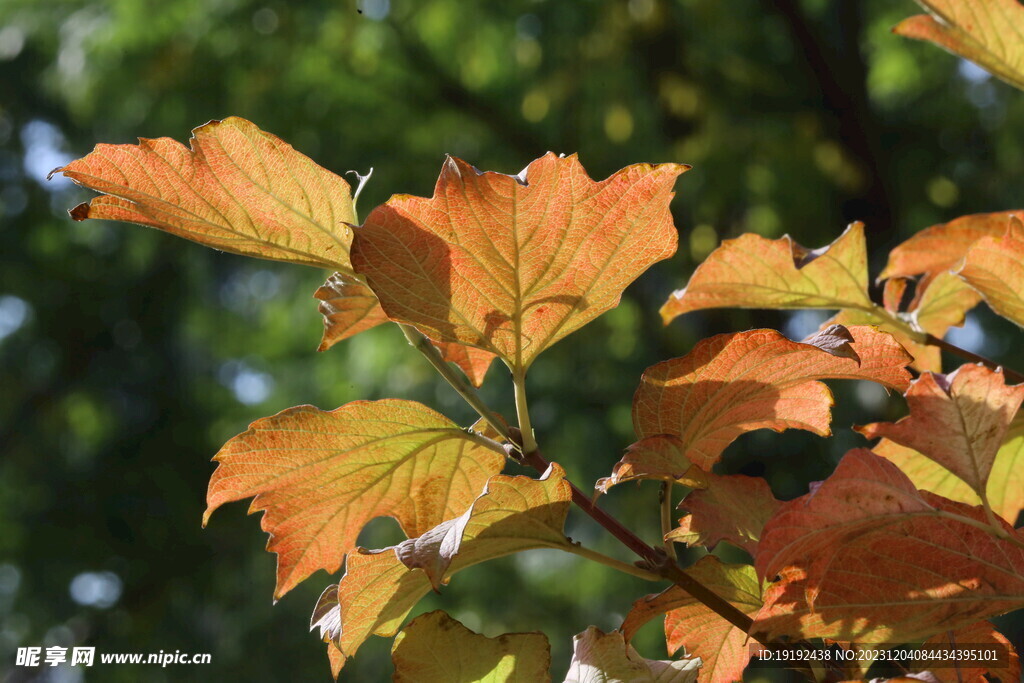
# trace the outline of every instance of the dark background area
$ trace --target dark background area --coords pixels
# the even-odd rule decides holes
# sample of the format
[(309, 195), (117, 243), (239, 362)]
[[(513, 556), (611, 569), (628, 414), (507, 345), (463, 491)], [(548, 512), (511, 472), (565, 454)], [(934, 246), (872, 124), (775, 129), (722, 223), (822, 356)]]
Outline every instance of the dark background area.
[[(606, 474), (632, 439), (630, 401), (642, 370), (712, 334), (765, 325), (799, 339), (815, 330), (827, 312), (715, 311), (688, 315), (663, 328), (656, 311), (719, 241), (749, 231), (819, 247), (833, 240), (850, 220), (865, 220), (876, 274), (889, 248), (919, 229), (968, 213), (1016, 208), (1024, 160), (1022, 94), (944, 52), (891, 35), (890, 26), (919, 9), (912, 2), (656, 0), (466, 2), (462, 0), (161, 0), (3, 0), (0, 17), (0, 681), (54, 681), (329, 680), (324, 645), (305, 629), (317, 596), (332, 578), (320, 572), (272, 606), (274, 559), (244, 503), (228, 506), (200, 528), (211, 455), (252, 420), (304, 402), (328, 409), (358, 398), (400, 397), (420, 400), (467, 424), (472, 416), (392, 326), (379, 327), (317, 355), (321, 321), (312, 293), (329, 273), (219, 253), (147, 229), (93, 221), (74, 224), (64, 212), (90, 194), (45, 174), (100, 142), (134, 142), (137, 136), (187, 138), (190, 128), (231, 114), (248, 118), (336, 172), (375, 170), (360, 200), (361, 214), (398, 192), (429, 195), (446, 152), (486, 169), (514, 173), (546, 151), (577, 152), (592, 176), (599, 179), (632, 162), (680, 161), (695, 167), (678, 181), (673, 208), (681, 237), (679, 253), (631, 286), (621, 306), (549, 350), (530, 371), (532, 411), (543, 450), (584, 487)], [(467, 570), (413, 613), (443, 607), (469, 627), (492, 637), (506, 631), (544, 630), (552, 642), (555, 681), (566, 673), (573, 635), (591, 624), (612, 630), (648, 584), (556, 552), (538, 550)], [(744, 435), (730, 450), (722, 471), (766, 476), (779, 497), (792, 498), (829, 474), (846, 449), (865, 443), (848, 425), (901, 416), (902, 402), (869, 385), (839, 384), (832, 440), (801, 433)], [(201, 667), (13, 668), (16, 647), (79, 644), (105, 652), (210, 652), (214, 663)], [(1020, 333), (981, 308), (951, 340), (1021, 369)], [(657, 485), (615, 489), (602, 503), (650, 541), (658, 537)], [(375, 638), (344, 669), (342, 681), (390, 680), (389, 640)], [(572, 513), (568, 534), (597, 549), (631, 560), (602, 530)], [(507, 372), (494, 366), (483, 393), (497, 408), (511, 415)], [(375, 548), (400, 540), (397, 524), (374, 521), (360, 541)], [(645, 657), (666, 656), (654, 624), (636, 642)], [(997, 620), (1021, 646), (1020, 622)]]

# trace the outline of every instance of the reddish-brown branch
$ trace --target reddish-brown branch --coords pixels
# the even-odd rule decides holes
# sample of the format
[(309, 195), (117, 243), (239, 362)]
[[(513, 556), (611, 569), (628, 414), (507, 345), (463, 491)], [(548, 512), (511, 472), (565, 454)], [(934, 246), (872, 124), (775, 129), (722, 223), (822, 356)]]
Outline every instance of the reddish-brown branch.
[[(649, 568), (681, 588), (716, 613), (744, 632), (749, 633), (753, 624), (752, 619), (734, 606), (692, 577), (661, 551), (657, 550), (642, 540), (615, 518), (594, 504), (589, 497), (570, 482), (573, 502), (626, 546), (645, 561)], [(540, 472), (545, 472), (550, 464), (537, 450), (523, 455), (523, 462)]]
[(1018, 383), (1024, 382), (1024, 374), (1005, 367), (987, 358), (959, 347), (928, 333), (925, 340), (927, 344), (936, 346), (950, 353), (958, 356), (972, 362), (980, 363), (994, 370), (1001, 368), (1006, 378)]

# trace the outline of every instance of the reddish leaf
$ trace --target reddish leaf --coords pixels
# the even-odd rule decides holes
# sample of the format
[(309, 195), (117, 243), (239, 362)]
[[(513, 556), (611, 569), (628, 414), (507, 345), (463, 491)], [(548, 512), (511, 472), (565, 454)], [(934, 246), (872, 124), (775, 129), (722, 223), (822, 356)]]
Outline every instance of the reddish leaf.
[(700, 545), (712, 550), (721, 541), (727, 541), (754, 554), (764, 525), (775, 512), (779, 505), (766, 481), (762, 478), (739, 475), (725, 476), (705, 473), (706, 489), (691, 491), (679, 506), (691, 513), (680, 520), (680, 526), (670, 532), (666, 538), (689, 546)]
[(981, 621), (972, 625), (959, 629), (954, 632), (944, 631), (930, 638), (923, 643), (923, 647), (932, 646), (950, 647), (967, 646), (987, 646), (1005, 648), (1008, 653), (1008, 661), (1006, 666), (1000, 668), (987, 666), (984, 662), (953, 662), (942, 668), (929, 666), (934, 664), (934, 660), (923, 660), (915, 663), (915, 668), (924, 669), (932, 668), (932, 672), (939, 683), (988, 683), (983, 674), (989, 674), (1000, 679), (1001, 683), (1015, 683), (1021, 680), (1021, 670), (1019, 658), (1012, 644), (987, 621)]
[(575, 156), (560, 158), (551, 153), (531, 163), (518, 177), (480, 171), (451, 156), (444, 164), (432, 199), (399, 195), (374, 210), (356, 234), (352, 261), (379, 297), (390, 318), (412, 324), (433, 340), (474, 346), (500, 356), (511, 368), (525, 370), (542, 350), (616, 305), (624, 288), (652, 264), (675, 253), (677, 236), (668, 207), (676, 177), (689, 168), (680, 164), (631, 165), (604, 181), (592, 182)]
[(338, 342), (366, 330), (388, 321), (373, 292), (355, 277), (336, 272), (314, 293), (314, 297), (321, 301), (319, 311), (324, 317), (324, 332), (318, 351), (325, 351)]
[(810, 251), (787, 236), (773, 241), (754, 234), (746, 234), (736, 239), (724, 241), (694, 272), (686, 288), (673, 293), (660, 311), (665, 324), (680, 315), (699, 309), (726, 307), (786, 309), (821, 308), (831, 309), (850, 308), (869, 308), (873, 306), (867, 293), (868, 278), (866, 249), (862, 223), (853, 223), (829, 246)]
[(530, 683), (550, 681), (550, 647), (544, 633), (511, 633), (491, 638), (475, 633), (442, 611), (438, 610), (417, 617), (398, 634), (392, 649), (392, 658), (395, 668), (394, 683)]
[(868, 379), (902, 392), (910, 379), (905, 367), (910, 358), (892, 337), (869, 327), (849, 328), (860, 362), (836, 356), (810, 343), (793, 342), (774, 330), (758, 330), (716, 336), (699, 342), (688, 355), (647, 368), (633, 400), (633, 421), (639, 438), (663, 434), (674, 435), (685, 443), (685, 459), (708, 471), (728, 445), (742, 433), (767, 427), (778, 431), (790, 428), (806, 429), (822, 436), (829, 435), (831, 392), (819, 379)]
[(986, 236), (998, 237), (1004, 234), (1010, 215), (1024, 215), (1021, 211), (967, 215), (943, 224), (937, 224), (919, 232), (892, 250), (885, 268), (877, 279), (912, 276), (927, 273), (937, 273), (955, 268), (972, 244)]
[(824, 638), (865, 643), (914, 641), (1024, 606), (1024, 538), (1010, 526), (1000, 522), (1001, 539), (989, 527), (984, 511), (917, 490), (909, 479), (888, 461), (862, 448), (846, 454), (831, 477), (812, 488), (812, 493), (783, 504), (765, 527), (756, 556), (757, 575), (772, 580), (752, 632), (771, 637)]
[[(990, 474), (986, 491), (989, 503), (995, 513), (1013, 524), (1024, 507), (1024, 414), (1019, 413), (1011, 424), (1004, 442), (997, 452)], [(883, 438), (872, 450), (897, 465), (917, 487), (956, 501), (974, 505), (981, 505), (981, 499), (968, 484), (938, 463), (913, 449)]]
[(489, 477), (503, 469), (504, 457), (486, 447), (478, 438), (432, 410), (413, 401), (391, 400), (353, 402), (329, 412), (304, 405), (252, 423), (248, 431), (230, 440), (215, 457), (219, 464), (211, 479), (204, 522), (222, 504), (254, 496), (249, 512), (265, 511), (261, 527), (271, 535), (267, 549), (278, 554), (276, 598), (281, 596), (317, 569), (337, 571), (345, 554), (353, 549), (361, 528), (374, 517), (393, 516), (408, 536), (416, 536), (465, 509), (474, 500)]
[[(626, 639), (630, 641), (641, 626), (661, 614), (666, 614), (665, 629), (668, 650), (671, 655), (683, 647), (689, 655), (700, 657), (703, 662), (701, 679), (716, 682), (742, 681), (742, 673), (750, 658), (750, 649), (747, 635), (712, 611), (677, 586), (672, 586), (659, 594), (647, 596), (635, 602), (621, 628)], [(690, 575), (749, 615), (755, 614), (761, 607), (761, 587), (753, 568), (748, 565), (724, 565), (717, 557), (708, 555), (702, 558), (687, 571)]]
[(702, 487), (706, 485), (706, 474), (698, 468), (692, 466), (684, 455), (685, 445), (681, 439), (668, 435), (658, 435), (645, 438), (629, 446), (624, 456), (614, 467), (611, 476), (597, 480), (595, 489), (601, 493), (607, 493), (611, 487), (625, 482), (646, 479), (653, 479), (665, 481), (674, 481), (687, 486)]
[(606, 634), (592, 625), (584, 632), (574, 637), (574, 652), (570, 668), (564, 683), (696, 683), (699, 672), (703, 671), (700, 659), (663, 661), (645, 659), (626, 643), (621, 632), (615, 631)]
[(454, 343), (438, 342), (437, 346), (445, 360), (452, 362), (460, 368), (474, 386), (480, 387), (495, 357), (493, 353), (477, 348)]
[(1018, 217), (1012, 217), (1004, 237), (984, 237), (974, 243), (968, 251), (963, 265), (958, 274), (983, 296), (986, 302), (995, 312), (1019, 325), (1024, 326), (1024, 244), (1024, 225)]
[(917, 0), (930, 14), (913, 16), (903, 21), (893, 29), (895, 33), (914, 39), (930, 41), (952, 53), (973, 61), (1001, 79), (1018, 88), (1024, 89), (1024, 41), (1021, 37), (1020, 27), (1024, 25), (1024, 9), (1017, 0)]
[[(489, 480), (485, 490), (462, 517), (447, 520), (422, 538), (408, 540), (392, 548), (376, 551), (361, 551), (349, 555), (346, 562), (346, 572), (339, 584), (330, 586), (321, 597), (313, 614), (311, 627), (320, 629), (321, 637), (333, 643), (347, 656), (352, 657), (370, 635), (390, 636), (395, 634), (408, 613), (431, 588), (431, 578), (418, 568), (428, 568), (435, 572), (434, 579), (438, 586), (446, 584), (457, 571), (481, 562), (531, 548), (565, 548), (570, 542), (561, 532), (571, 499), (571, 491), (560, 466), (554, 465), (540, 480), (519, 476), (496, 475)], [(462, 526), (461, 535), (451, 532), (454, 526)]]
[(70, 211), (75, 221), (90, 218), (125, 221), (153, 227), (223, 251), (332, 269), (350, 273), (349, 248), (352, 230), (345, 224), (355, 221), (349, 183), (321, 167), (278, 138), (237, 117), (211, 122), (192, 130), (191, 149), (169, 138), (141, 139), (138, 145), (97, 145), (92, 153), (53, 171), (104, 194)]
[(1013, 387), (1006, 386), (1002, 372), (995, 372), (981, 365), (965, 364), (948, 376), (928, 373), (913, 381), (905, 394), (911, 414), (896, 423), (875, 423), (855, 428), (869, 438), (884, 437), (924, 454), (955, 474), (980, 495), (984, 495), (995, 458), (1005, 439), (1010, 423), (1024, 398), (1024, 385)]

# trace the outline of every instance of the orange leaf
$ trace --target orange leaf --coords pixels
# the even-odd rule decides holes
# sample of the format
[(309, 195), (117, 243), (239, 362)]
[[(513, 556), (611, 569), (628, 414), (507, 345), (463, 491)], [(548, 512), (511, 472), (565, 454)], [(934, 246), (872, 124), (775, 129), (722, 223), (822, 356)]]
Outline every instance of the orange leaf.
[(961, 261), (972, 244), (986, 236), (998, 237), (1005, 232), (1008, 220), (1012, 215), (1024, 215), (1021, 211), (1002, 212), (967, 215), (946, 223), (935, 225), (920, 231), (890, 251), (888, 262), (878, 279), (911, 276), (926, 273), (933, 273), (953, 269)]
[(826, 437), (830, 432), (832, 394), (820, 379), (868, 379), (902, 392), (910, 382), (905, 366), (911, 358), (891, 337), (870, 327), (851, 327), (855, 349), (861, 361), (836, 356), (810, 343), (793, 342), (774, 330), (759, 330), (719, 335), (699, 342), (687, 356), (659, 363), (646, 370), (633, 400), (633, 422), (639, 438), (664, 434), (676, 436), (684, 441), (686, 460), (708, 471), (725, 448), (742, 433), (764, 428), (780, 431), (790, 428), (804, 429)]
[(70, 211), (75, 221), (90, 218), (125, 221), (153, 227), (223, 251), (332, 269), (351, 274), (349, 255), (351, 230), (346, 224), (355, 221), (350, 188), (346, 181), (321, 167), (278, 138), (263, 131), (247, 120), (234, 117), (210, 122), (193, 130), (190, 149), (170, 138), (140, 139), (138, 145), (97, 145), (92, 153), (55, 171), (103, 195)]
[(689, 493), (679, 507), (689, 511), (689, 515), (680, 519), (680, 526), (670, 532), (665, 539), (684, 543), (689, 546), (700, 545), (712, 550), (721, 541), (727, 541), (754, 554), (764, 525), (776, 511), (779, 505), (766, 481), (762, 478), (739, 475), (727, 476), (705, 473), (706, 488)]
[(440, 342), (434, 342), (444, 359), (457, 365), (463, 372), (474, 386), (480, 387), (495, 357), (493, 353), (477, 348), (456, 343)]
[(829, 246), (814, 250), (809, 250), (793, 241), (788, 235), (776, 240), (769, 240), (754, 234), (745, 234), (738, 238), (724, 241), (694, 272), (686, 288), (673, 293), (660, 312), (666, 324), (678, 316), (694, 310), (724, 307), (786, 309), (821, 308), (871, 308), (873, 304), (867, 294), (868, 277), (866, 249), (862, 223), (853, 223)]
[(254, 496), (249, 512), (265, 511), (261, 527), (271, 535), (267, 549), (278, 554), (276, 597), (281, 596), (318, 569), (336, 572), (345, 554), (354, 548), (359, 531), (376, 516), (394, 516), (408, 536), (417, 536), (465, 509), (477, 496), (489, 477), (503, 469), (504, 457), (480, 443), (478, 437), (415, 401), (391, 400), (353, 402), (327, 413), (311, 406), (295, 407), (251, 424), (248, 431), (228, 441), (214, 459), (220, 463), (210, 480), (204, 524), (222, 504)]
[(929, 646), (949, 647), (980, 646), (988, 648), (997, 648), (1006, 652), (1006, 666), (988, 666), (983, 662), (950, 662), (941, 668), (928, 666), (934, 660), (922, 660), (915, 663), (915, 668), (926, 669), (932, 668), (932, 672), (939, 683), (988, 683), (983, 674), (989, 673), (1004, 683), (1013, 683), (1021, 680), (1021, 668), (1019, 658), (1012, 644), (987, 621), (981, 621), (969, 626), (958, 629), (954, 632), (944, 631), (928, 639), (922, 645), (923, 649)]
[(844, 455), (835, 472), (806, 495), (783, 504), (764, 529), (755, 562), (759, 576), (773, 581), (764, 594), (765, 606), (757, 616), (752, 632), (771, 637), (822, 638), (863, 643), (915, 641), (1024, 606), (1024, 537), (1007, 524), (999, 522), (1002, 539), (990, 528), (983, 508), (963, 505), (915, 488), (910, 480), (888, 461), (861, 448)]
[(698, 488), (706, 485), (704, 472), (692, 466), (684, 454), (686, 446), (681, 439), (670, 435), (657, 435), (641, 439), (628, 447), (623, 457), (614, 467), (610, 476), (599, 479), (596, 483), (595, 489), (601, 493), (607, 493), (611, 487), (628, 481), (651, 479), (666, 481), (674, 481), (684, 485)]
[(1017, 0), (917, 0), (931, 14), (914, 16), (902, 21), (892, 31), (909, 38), (929, 41), (956, 55), (969, 59), (1011, 85), (1024, 90), (1024, 41), (1021, 37), (1020, 27), (1024, 26), (1024, 9)]
[(1012, 217), (1004, 236), (998, 238), (990, 236), (979, 240), (971, 246), (958, 274), (983, 296), (986, 302), (995, 312), (1019, 325), (1024, 326), (1024, 244), (1024, 225), (1018, 217)]
[(433, 581), (439, 586), (445, 585), (457, 571), (481, 562), (531, 548), (563, 548), (571, 543), (562, 531), (571, 498), (571, 490), (560, 467), (555, 463), (539, 481), (521, 476), (494, 475), (488, 482), (485, 490), (460, 517), (449, 519), (419, 538), (411, 539), (391, 548), (375, 551), (360, 550), (347, 557), (345, 574), (339, 584), (330, 586), (322, 595), (313, 614), (311, 628), (319, 628), (322, 638), (333, 643), (349, 658), (372, 635), (390, 636), (395, 634), (408, 613), (432, 587), (432, 580), (424, 569), (432, 572)]
[(320, 301), (319, 311), (324, 317), (324, 332), (318, 351), (325, 351), (338, 342), (366, 330), (388, 321), (373, 292), (355, 277), (336, 272), (328, 278), (324, 285), (316, 290), (314, 297)]
[(573, 638), (574, 649), (572, 661), (564, 683), (696, 683), (699, 673), (704, 673), (704, 668), (700, 659), (669, 660), (651, 660), (643, 658), (624, 639), (623, 634), (617, 631), (605, 633), (596, 627), (592, 626)]
[[(665, 629), (668, 652), (673, 654), (683, 647), (688, 655), (700, 657), (703, 661), (702, 680), (713, 681), (740, 681), (751, 654), (747, 635), (715, 613), (677, 586), (672, 586), (659, 594), (649, 595), (635, 602), (621, 628), (626, 639), (630, 641), (642, 625), (662, 614), (666, 614)], [(761, 607), (761, 587), (752, 566), (723, 564), (717, 557), (709, 555), (702, 558), (686, 572), (748, 615), (754, 615)]]
[[(999, 449), (993, 462), (986, 490), (989, 503), (993, 511), (1013, 524), (1024, 508), (1024, 414), (1019, 413), (1011, 424), (1004, 442)], [(915, 450), (883, 438), (872, 450), (897, 465), (917, 487), (956, 501), (974, 505), (981, 505), (981, 499), (968, 484), (938, 463)]]
[(559, 158), (551, 153), (531, 163), (518, 177), (479, 171), (463, 161), (450, 157), (444, 165), (431, 199), (398, 194), (373, 211), (355, 235), (352, 256), (356, 270), (365, 276), (390, 318), (411, 324), (433, 340), (474, 346), (499, 356), (515, 371), (525, 370), (541, 351), (618, 304), (623, 289), (654, 263), (673, 255), (678, 240), (668, 207), (676, 177), (689, 168), (680, 164), (633, 165), (600, 182), (591, 181), (576, 157)]
[(1002, 372), (995, 372), (981, 365), (964, 364), (948, 376), (927, 373), (911, 383), (905, 395), (911, 414), (895, 423), (875, 423), (855, 428), (869, 438), (885, 437), (919, 452), (932, 459), (956, 475), (980, 495), (984, 495), (995, 458), (1005, 439), (1010, 423), (1024, 398), (1024, 385), (1007, 387)]

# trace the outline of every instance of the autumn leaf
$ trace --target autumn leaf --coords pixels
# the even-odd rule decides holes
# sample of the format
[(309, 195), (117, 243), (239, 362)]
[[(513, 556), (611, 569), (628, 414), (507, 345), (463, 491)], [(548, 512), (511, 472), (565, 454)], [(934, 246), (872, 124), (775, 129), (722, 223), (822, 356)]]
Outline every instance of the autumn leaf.
[(396, 637), (392, 651), (392, 658), (395, 668), (393, 680), (397, 683), (528, 683), (550, 681), (550, 647), (544, 634), (540, 632), (505, 634), (492, 639), (475, 633), (442, 611), (438, 610), (419, 616), (407, 625)]
[[(325, 351), (338, 342), (381, 324), (389, 321), (374, 293), (356, 277), (335, 272), (313, 295), (320, 301), (319, 310), (324, 318), (324, 332), (318, 351)], [(474, 386), (480, 387), (495, 355), (482, 350), (453, 343), (435, 343), (445, 360), (455, 363), (466, 375)]]
[(869, 308), (874, 306), (867, 294), (868, 277), (866, 247), (862, 223), (853, 223), (831, 245), (812, 251), (796, 243), (788, 235), (773, 241), (748, 232), (737, 239), (726, 240), (696, 269), (685, 289), (674, 292), (661, 310), (662, 319), (666, 324), (679, 315), (701, 309), (727, 307), (785, 309), (824, 308), (828, 309)]
[[(1011, 424), (1003, 443), (999, 448), (991, 468), (986, 491), (988, 500), (993, 512), (1013, 524), (1024, 508), (1024, 414), (1019, 413)], [(956, 501), (974, 505), (981, 505), (981, 499), (968, 484), (937, 462), (913, 449), (883, 438), (872, 450), (895, 464), (917, 487)]]
[(1000, 538), (981, 507), (967, 506), (918, 489), (892, 463), (862, 448), (844, 455), (835, 472), (806, 495), (783, 504), (764, 529), (755, 560), (758, 576), (771, 581), (764, 594), (764, 606), (757, 616), (752, 632), (767, 637), (825, 638), (867, 644), (883, 642), (912, 642), (1024, 606), (1024, 538), (1006, 523), (998, 521)]
[[(981, 621), (969, 626), (958, 629), (954, 632), (944, 631), (926, 640), (922, 645), (922, 650), (932, 646), (945, 648), (970, 646), (974, 648), (982, 647), (996, 649), (1005, 653), (1004, 666), (988, 665), (983, 662), (958, 661), (948, 662), (943, 668), (935, 667), (931, 671), (939, 683), (988, 683), (984, 677), (986, 673), (998, 678), (1003, 683), (1015, 683), (1021, 680), (1021, 668), (1019, 658), (1012, 644), (987, 621)], [(914, 668), (927, 669), (934, 665), (934, 660), (921, 660), (914, 663)]]
[(1013, 211), (967, 215), (946, 223), (935, 225), (920, 231), (890, 251), (888, 262), (878, 279), (913, 276), (928, 273), (936, 273), (954, 269), (964, 257), (969, 248), (978, 240), (986, 236), (998, 237), (1005, 234), (1010, 216), (1022, 216), (1024, 211)]
[(320, 628), (321, 636), (349, 658), (370, 635), (393, 636), (410, 610), (434, 585), (443, 586), (460, 570), (481, 562), (531, 548), (566, 548), (570, 543), (562, 531), (571, 498), (571, 490), (560, 467), (555, 464), (539, 481), (521, 476), (494, 475), (488, 482), (485, 490), (461, 516), (447, 520), (421, 536), (385, 550), (352, 552), (346, 560), (346, 572), (339, 584), (328, 586), (314, 611), (311, 628)]
[(646, 370), (633, 400), (633, 422), (639, 438), (666, 434), (678, 437), (685, 445), (677, 471), (685, 471), (684, 464), (691, 463), (706, 471), (718, 460), (723, 450), (742, 433), (768, 427), (777, 431), (792, 428), (804, 429), (826, 437), (830, 432), (832, 394), (820, 379), (868, 379), (902, 392), (909, 383), (909, 374), (905, 368), (911, 357), (889, 336), (870, 327), (851, 327), (850, 331), (861, 364), (850, 358), (838, 357), (811, 343), (793, 342), (775, 330), (759, 330), (719, 335), (699, 342), (688, 355), (657, 364)]
[(986, 302), (995, 312), (1019, 325), (1024, 327), (1024, 240), (1024, 225), (1018, 217), (1011, 217), (1005, 235), (998, 238), (990, 236), (982, 238), (973, 244), (966, 254), (963, 266), (959, 269), (959, 275), (983, 296)]
[(632, 165), (597, 183), (589, 178), (575, 155), (563, 159), (550, 153), (532, 163), (517, 176), (478, 171), (461, 159), (447, 158), (431, 199), (398, 194), (372, 211), (354, 238), (352, 256), (356, 271), (365, 276), (390, 319), (411, 324), (432, 340), (473, 346), (496, 355), (517, 371), (524, 371), (544, 349), (618, 304), (623, 289), (654, 263), (674, 254), (677, 236), (668, 207), (676, 177), (689, 168), (680, 164)]
[(106, 219), (130, 222), (152, 227), (226, 252), (327, 268), (351, 274), (349, 255), (351, 231), (347, 224), (355, 220), (349, 183), (318, 165), (286, 143), (242, 118), (230, 117), (222, 121), (212, 121), (193, 130), (190, 149), (170, 138), (140, 139), (138, 145), (98, 144), (92, 153), (53, 171), (103, 195), (70, 211), (74, 220)]
[(930, 13), (906, 18), (893, 29), (895, 33), (910, 38), (929, 41), (954, 54), (970, 60), (1011, 85), (1024, 90), (1024, 41), (1021, 37), (1021, 29), (1024, 25), (1024, 9), (1017, 0), (916, 0)]
[(855, 428), (869, 438), (884, 437), (922, 453), (955, 474), (981, 496), (985, 495), (990, 473), (997, 454), (1004, 442), (1010, 423), (1024, 398), (1024, 385), (1007, 387), (1003, 374), (981, 365), (964, 364), (948, 376), (927, 373), (912, 382), (905, 395), (910, 411), (909, 415), (895, 423), (875, 423)]
[(617, 631), (605, 633), (596, 627), (592, 626), (574, 638), (574, 650), (572, 662), (564, 683), (695, 683), (701, 668), (701, 659), (659, 661), (644, 659), (624, 640), (623, 634)]
[(324, 316), (324, 333), (318, 351), (325, 351), (338, 342), (389, 321), (380, 306), (377, 298), (369, 288), (355, 277), (337, 272), (328, 278), (324, 285), (316, 290), (314, 297), (320, 301), (319, 312)]
[(459, 427), (440, 414), (414, 401), (393, 400), (357, 401), (328, 412), (309, 406), (295, 407), (252, 423), (247, 431), (231, 439), (214, 458), (219, 464), (210, 481), (204, 524), (218, 507), (228, 502), (253, 497), (250, 512), (263, 511), (262, 528), (271, 535), (267, 549), (278, 554), (277, 584), (274, 596), (278, 598), (318, 569), (337, 572), (346, 553), (353, 549), (361, 527), (377, 516), (395, 517), (408, 537), (416, 537), (464, 510), (479, 494), (488, 478), (501, 471), (505, 457), (491, 449), (478, 436)]
[(665, 481), (671, 481), (696, 488), (706, 486), (706, 473), (691, 465), (685, 454), (685, 443), (677, 437), (669, 435), (657, 435), (641, 439), (628, 447), (623, 457), (614, 467), (610, 476), (599, 479), (596, 483), (595, 489), (601, 493), (607, 493), (611, 487), (628, 481), (655, 479)]
[(689, 546), (700, 545), (713, 550), (720, 541), (727, 541), (754, 554), (764, 525), (777, 509), (779, 502), (775, 499), (767, 482), (762, 478), (739, 475), (719, 475), (705, 472), (706, 488), (693, 491), (678, 505), (690, 513), (680, 520), (680, 525), (666, 536), (667, 540), (684, 543)]
[[(632, 639), (641, 626), (661, 614), (665, 614), (665, 633), (669, 654), (673, 654), (682, 648), (691, 656), (698, 656), (703, 662), (701, 680), (720, 682), (742, 681), (742, 673), (750, 658), (751, 652), (747, 635), (677, 586), (672, 586), (659, 594), (646, 596), (635, 602), (624, 622), (621, 629), (627, 641)], [(747, 614), (754, 615), (761, 608), (761, 585), (752, 566), (723, 564), (716, 556), (707, 555), (687, 570), (690, 575)]]

